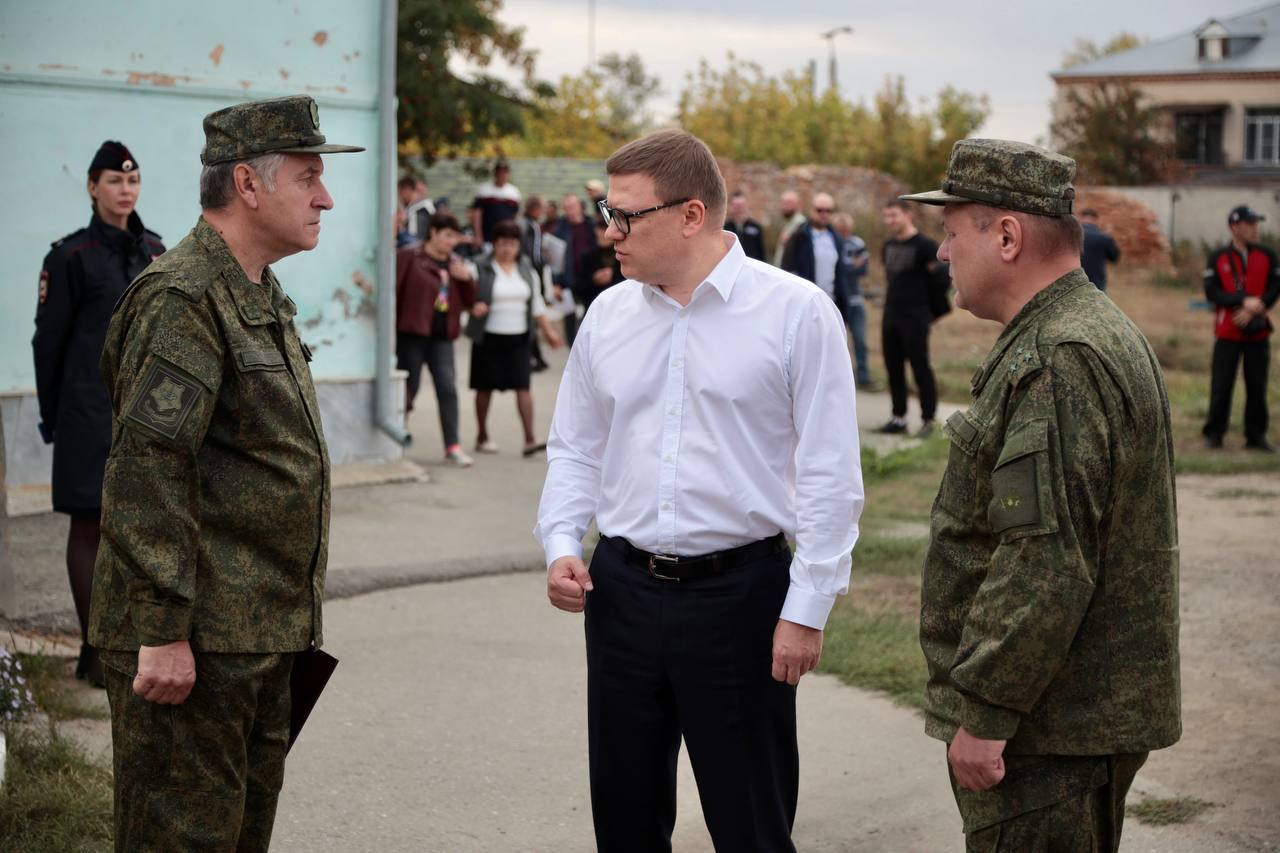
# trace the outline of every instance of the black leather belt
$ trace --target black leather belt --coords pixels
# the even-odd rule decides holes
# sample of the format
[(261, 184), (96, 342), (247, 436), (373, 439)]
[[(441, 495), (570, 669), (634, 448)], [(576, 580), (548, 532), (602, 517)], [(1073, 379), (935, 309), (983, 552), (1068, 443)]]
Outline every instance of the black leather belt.
[(682, 557), (656, 554), (637, 548), (624, 538), (616, 537), (605, 537), (606, 541), (617, 547), (621, 551), (626, 562), (645, 571), (655, 579), (670, 581), (682, 581), (720, 574), (729, 570), (788, 550), (787, 540), (781, 532), (772, 537), (730, 549), (703, 555)]

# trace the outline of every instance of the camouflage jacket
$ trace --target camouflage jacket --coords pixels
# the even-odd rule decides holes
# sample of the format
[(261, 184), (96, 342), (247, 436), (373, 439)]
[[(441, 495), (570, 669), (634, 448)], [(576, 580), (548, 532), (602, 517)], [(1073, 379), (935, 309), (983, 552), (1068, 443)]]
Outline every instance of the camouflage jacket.
[(321, 642), (321, 606), (327, 555), (330, 480), (328, 456), (306, 350), (292, 322), (296, 309), (268, 268), (260, 285), (250, 282), (218, 233), (202, 217), (191, 234), (147, 268), (123, 295), (111, 321), (100, 366), (112, 396), (113, 438), (104, 481), (102, 531), (91, 608), (90, 642), (105, 649), (126, 650), (188, 639), (198, 651), (248, 653), (298, 651)]
[(1144, 751), (1168, 746), (1180, 737), (1178, 554), (1170, 410), (1161, 370), (1144, 336), (1078, 269), (1038, 293), (1007, 326), (972, 381), (973, 404), (946, 421), (951, 447), (947, 469), (931, 514), (931, 541), (923, 572), (920, 639), (930, 672), (926, 695), (926, 732), (949, 742), (960, 724), (979, 738), (1008, 740), (1009, 754), (1097, 755)]

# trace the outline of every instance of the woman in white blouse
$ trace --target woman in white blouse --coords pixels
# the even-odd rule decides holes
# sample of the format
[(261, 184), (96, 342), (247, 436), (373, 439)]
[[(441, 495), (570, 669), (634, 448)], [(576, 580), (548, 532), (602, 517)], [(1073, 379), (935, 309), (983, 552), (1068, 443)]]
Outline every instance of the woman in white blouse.
[(549, 323), (538, 277), (526, 259), (520, 257), (520, 232), (515, 222), (507, 221), (494, 226), (492, 254), (479, 261), (475, 301), (488, 307), (483, 316), (471, 315), (465, 333), (473, 340), (470, 387), (476, 391), (476, 412), (478, 424), (477, 452), (495, 453), (499, 450), (488, 434), (487, 419), (493, 391), (514, 390), (524, 433), (523, 455), (530, 456), (546, 449), (545, 443), (539, 442), (534, 433), (533, 401), (530, 391), (532, 334), (535, 322), (552, 348), (559, 348), (563, 343)]

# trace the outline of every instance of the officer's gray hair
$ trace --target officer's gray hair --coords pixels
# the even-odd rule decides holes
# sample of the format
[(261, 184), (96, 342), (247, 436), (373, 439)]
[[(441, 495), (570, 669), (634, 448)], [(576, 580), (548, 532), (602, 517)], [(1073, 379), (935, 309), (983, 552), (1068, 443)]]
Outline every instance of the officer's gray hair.
[(220, 210), (226, 208), (235, 196), (234, 173), (235, 168), (240, 162), (250, 167), (261, 179), (266, 190), (273, 193), (276, 189), (276, 176), (279, 169), (286, 161), (286, 155), (279, 153), (268, 153), (250, 159), (226, 162), (203, 167), (199, 183), (200, 205), (203, 210)]

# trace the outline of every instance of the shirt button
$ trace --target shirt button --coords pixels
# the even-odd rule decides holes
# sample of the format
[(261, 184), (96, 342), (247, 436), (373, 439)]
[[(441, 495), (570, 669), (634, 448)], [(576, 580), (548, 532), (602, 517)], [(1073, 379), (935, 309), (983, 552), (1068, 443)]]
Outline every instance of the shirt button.
[(674, 368), (678, 368), (682, 367), (683, 363), (683, 359), (677, 359), (672, 362), (671, 366)]
[(674, 415), (679, 415), (679, 407), (671, 407), (669, 410), (669, 414)]
[(666, 511), (670, 510), (672, 506), (670, 502), (663, 502), (661, 506), (662, 510)]
[(662, 457), (663, 461), (668, 463), (672, 462), (674, 458), (672, 454), (666, 454)]

